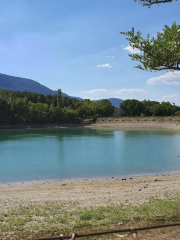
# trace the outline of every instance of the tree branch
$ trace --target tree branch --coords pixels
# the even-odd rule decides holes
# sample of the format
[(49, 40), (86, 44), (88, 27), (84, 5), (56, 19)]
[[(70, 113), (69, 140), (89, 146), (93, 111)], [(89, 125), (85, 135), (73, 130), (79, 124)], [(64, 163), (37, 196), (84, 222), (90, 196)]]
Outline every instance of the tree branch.
[(180, 39), (180, 25), (176, 25), (175, 21), (170, 28), (166, 25), (161, 33), (157, 33), (157, 37), (150, 38), (149, 33), (146, 39), (143, 39), (140, 32), (138, 30), (137, 34), (134, 34), (134, 27), (131, 31), (125, 32), (120, 33), (126, 35), (130, 46), (137, 48), (141, 52), (133, 54), (129, 54), (132, 60), (140, 62), (142, 64), (135, 67), (141, 70), (148, 70), (153, 71), (168, 70), (173, 71), (177, 70), (180, 71), (180, 43), (179, 45)]
[(180, 68), (178, 67), (165, 67), (163, 68), (156, 68), (158, 69), (154, 68), (152, 69), (155, 71), (168, 70), (178, 70), (179, 72)]
[(136, 3), (136, 1), (141, 2), (142, 5), (145, 6), (149, 7), (155, 4), (167, 3), (171, 3), (173, 1), (178, 1), (176, 0), (134, 0)]
[(157, 1), (153, 2), (151, 2), (150, 4), (150, 2), (146, 4), (142, 4), (145, 6), (150, 6), (154, 4), (168, 3), (170, 3), (174, 0), (163, 0), (159, 1), (155, 2)]

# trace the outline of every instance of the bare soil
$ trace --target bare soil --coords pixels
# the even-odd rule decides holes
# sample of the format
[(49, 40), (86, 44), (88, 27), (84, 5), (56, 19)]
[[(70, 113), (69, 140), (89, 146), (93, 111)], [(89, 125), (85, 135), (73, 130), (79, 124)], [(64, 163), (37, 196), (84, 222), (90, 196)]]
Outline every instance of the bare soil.
[(142, 176), (119, 178), (90, 179), (68, 180), (49, 181), (41, 182), (16, 183), (12, 184), (0, 184), (0, 212), (22, 205), (52, 203), (62, 203), (79, 206), (80, 207), (95, 207), (121, 203), (126, 204), (142, 204), (145, 202), (149, 202), (153, 198), (163, 199), (166, 195), (173, 196), (180, 192), (180, 174), (169, 174), (165, 175)]

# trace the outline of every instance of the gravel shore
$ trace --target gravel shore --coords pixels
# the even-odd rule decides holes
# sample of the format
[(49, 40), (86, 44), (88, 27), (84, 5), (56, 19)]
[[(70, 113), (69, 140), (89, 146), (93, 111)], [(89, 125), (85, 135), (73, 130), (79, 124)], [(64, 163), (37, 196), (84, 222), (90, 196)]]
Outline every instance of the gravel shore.
[(169, 196), (173, 196), (180, 193), (180, 174), (168, 174), (164, 175), (142, 176), (119, 178), (90, 179), (68, 180), (47, 181), (41, 182), (16, 183), (12, 184), (0, 184), (0, 212), (22, 205), (29, 205), (51, 203), (63, 203), (77, 206), (78, 207), (92, 207), (105, 206), (113, 204), (142, 204), (145, 202), (149, 202), (153, 198), (161, 199), (168, 195)]
[(176, 121), (179, 119), (176, 117), (151, 117), (147, 118), (129, 117), (123, 117), (119, 118), (98, 118), (96, 123), (95, 124), (87, 125), (84, 127), (90, 128), (101, 129), (130, 130), (137, 130), (135, 129), (142, 130), (155, 130), (153, 129), (162, 130), (171, 130), (180, 131), (180, 122)]

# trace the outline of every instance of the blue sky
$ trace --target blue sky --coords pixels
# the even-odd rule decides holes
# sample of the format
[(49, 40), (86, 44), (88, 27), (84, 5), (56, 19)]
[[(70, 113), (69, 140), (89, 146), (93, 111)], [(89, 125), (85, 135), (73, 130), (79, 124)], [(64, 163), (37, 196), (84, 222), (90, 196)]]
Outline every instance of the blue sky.
[(149, 32), (151, 36), (155, 36), (157, 31), (161, 31), (164, 25), (170, 25), (175, 21), (180, 24), (179, 12), (180, 8), (180, 1), (175, 2), (158, 6), (154, 6), (150, 9), (143, 7), (131, 0), (38, 0), (0, 0), (0, 73), (32, 79), (54, 90), (60, 88), (69, 95), (92, 99), (108, 98), (113, 97), (124, 99), (130, 99), (134, 98), (140, 100), (147, 99), (159, 101), (170, 101), (180, 105), (180, 72), (173, 73), (162, 71), (156, 73), (143, 71), (134, 68), (138, 63), (131, 60), (128, 54), (132, 49), (128, 47), (128, 43), (124, 36), (119, 33), (121, 31), (127, 31), (134, 27), (136, 31), (141, 31), (144, 38)]

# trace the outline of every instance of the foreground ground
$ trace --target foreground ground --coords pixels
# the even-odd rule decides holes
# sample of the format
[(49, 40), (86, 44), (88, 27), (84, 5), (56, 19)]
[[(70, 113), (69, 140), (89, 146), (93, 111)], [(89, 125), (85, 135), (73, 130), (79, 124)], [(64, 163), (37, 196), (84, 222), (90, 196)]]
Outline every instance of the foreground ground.
[[(52, 236), (58, 236), (61, 232), (65, 234), (91, 232), (114, 229), (125, 228), (132, 226), (140, 226), (176, 222), (180, 221), (180, 197), (179, 193), (180, 187), (180, 174), (171, 174), (167, 175), (147, 176), (136, 177), (74, 180), (37, 182), (27, 183), (5, 184), (0, 185), (0, 235), (3, 239), (21, 239)], [(174, 228), (149, 231), (145, 233), (139, 233), (138, 239), (180, 239), (180, 228)], [(116, 236), (110, 236), (111, 239)], [(131, 239), (131, 236), (125, 239)], [(100, 237), (104, 239), (108, 237)]]

